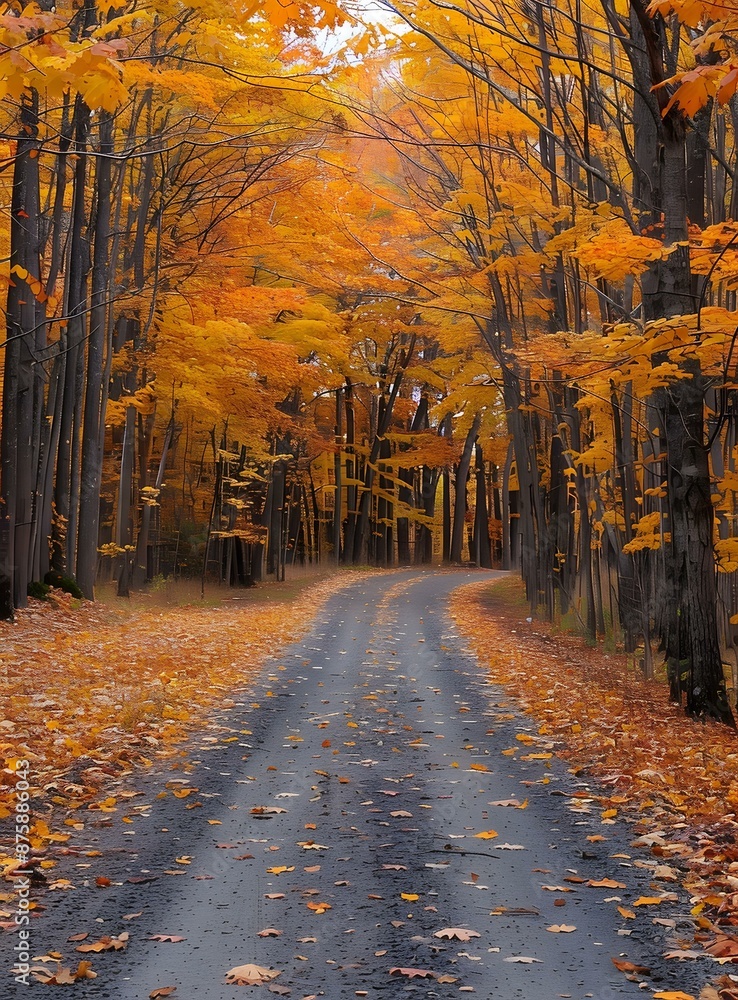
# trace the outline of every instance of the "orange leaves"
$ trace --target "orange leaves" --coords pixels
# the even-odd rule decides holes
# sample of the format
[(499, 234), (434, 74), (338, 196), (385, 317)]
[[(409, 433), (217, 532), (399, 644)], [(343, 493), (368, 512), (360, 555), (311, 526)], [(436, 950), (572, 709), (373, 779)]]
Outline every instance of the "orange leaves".
[(498, 837), (497, 831), (490, 829), (491, 830), (484, 831), (474, 834), (474, 837), (479, 839), (488, 840)]
[(97, 974), (92, 969), (90, 961), (82, 960), (74, 970), (69, 967), (62, 967), (60, 963), (54, 968), (41, 965), (32, 967), (32, 974), (37, 981), (47, 985), (71, 985), (81, 980), (96, 978)]
[(308, 909), (318, 914), (322, 914), (328, 910), (332, 909), (332, 906), (326, 902), (315, 902), (309, 901), (306, 905)]
[(244, 964), (230, 969), (226, 974), (226, 983), (236, 985), (251, 985), (267, 983), (274, 979), (280, 975), (280, 971), (252, 964)]
[[(34, 732), (34, 781), (40, 788), (51, 783), (79, 761), (77, 784), (61, 781), (54, 802), (69, 809), (91, 808), (89, 815), (122, 822), (124, 809), (133, 818), (139, 806), (129, 803), (118, 793), (106, 795), (107, 783), (133, 766), (149, 766), (152, 754), (167, 755), (188, 732), (207, 719), (212, 707), (253, 676), (262, 658), (307, 627), (317, 607), (336, 587), (327, 580), (300, 597), (287, 617), (282, 603), (263, 598), (258, 605), (220, 608), (218, 630), (212, 630), (212, 608), (152, 607), (152, 600), (133, 597), (129, 606), (85, 603), (80, 609), (65, 595), (56, 604), (36, 605), (18, 611), (15, 623), (0, 622), (0, 645), (17, 666), (0, 693), (0, 715), (11, 719), (21, 691), (44, 689), (44, 702), (27, 700), (23, 713)], [(34, 848), (67, 841), (70, 834), (53, 832), (43, 819), (35, 820), (29, 840)], [(168, 782), (166, 794), (181, 800), (182, 807), (199, 806), (197, 788), (186, 778)], [(23, 756), (12, 741), (0, 746), (0, 768), (12, 768), (12, 761)], [(12, 788), (0, 792), (0, 809), (13, 806)], [(265, 815), (278, 815), (280, 807), (262, 806)], [(167, 675), (166, 702), (162, 699), (161, 674)], [(38, 649), (33, 659), (26, 654), (30, 642)], [(100, 672), (101, 659), (110, 664), (110, 671)]]
[(110, 951), (119, 951), (123, 950), (127, 947), (129, 936), (128, 932), (124, 932), (116, 937), (112, 937), (106, 936), (92, 943), (84, 943), (77, 946), (75, 950), (82, 953), (98, 953)]
[(436, 975), (432, 970), (409, 967), (394, 967), (389, 969), (389, 975), (397, 977), (403, 977), (411, 979), (420, 978), (435, 979)]
[(626, 959), (611, 958), (612, 962), (617, 969), (625, 973), (635, 973), (641, 975), (648, 975), (650, 972), (650, 968), (636, 964)]

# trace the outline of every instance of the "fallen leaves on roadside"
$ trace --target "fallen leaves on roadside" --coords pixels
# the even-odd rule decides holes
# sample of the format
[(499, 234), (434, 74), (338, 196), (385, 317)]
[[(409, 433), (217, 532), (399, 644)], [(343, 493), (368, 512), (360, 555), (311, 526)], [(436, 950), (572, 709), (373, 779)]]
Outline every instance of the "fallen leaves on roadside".
[(168, 986), (156, 988), (150, 992), (149, 996), (150, 1000), (158, 1000), (163, 997), (167, 997), (176, 992), (177, 987), (174, 985), (168, 985)]
[(558, 924), (554, 924), (547, 927), (546, 930), (553, 933), (570, 933), (576, 930), (576, 925)]
[(230, 969), (226, 974), (226, 982), (230, 984), (241, 985), (252, 985), (266, 983), (280, 975), (280, 970), (271, 969), (253, 964), (246, 964)]
[(308, 902), (306, 905), (308, 909), (318, 914), (321, 914), (332, 908), (332, 906), (326, 902)]
[(527, 956), (511, 956), (503, 959), (503, 961), (508, 963), (531, 964), (537, 963), (542, 965), (542, 961), (536, 958)]
[(154, 934), (149, 937), (150, 940), (167, 943), (179, 943), (187, 939), (181, 936), (166, 934)]
[(498, 835), (497, 831), (490, 829), (491, 830), (484, 831), (474, 834), (474, 837), (478, 839), (483, 839), (487, 840), (496, 838)]
[[(152, 765), (151, 755), (170, 757), (191, 731), (211, 717), (213, 708), (226, 702), (235, 690), (255, 678), (265, 657), (306, 631), (320, 605), (337, 591), (335, 578), (315, 583), (292, 603), (286, 616), (283, 601), (263, 597), (247, 605), (219, 607), (217, 629), (213, 628), (212, 607), (151, 607), (151, 595), (114, 604), (83, 602), (59, 594), (53, 604), (33, 601), (16, 613), (14, 622), (0, 622), (0, 643), (6, 665), (13, 666), (0, 693), (0, 718), (13, 719), (22, 701), (25, 732), (33, 732), (33, 785), (29, 792), (34, 802), (55, 782), (54, 800), (60, 811), (96, 805), (98, 816), (116, 808), (116, 800), (105, 792), (122, 776)], [(33, 847), (68, 841), (70, 834), (52, 831), (42, 819), (35, 820), (29, 833)], [(0, 750), (0, 771), (26, 755), (18, 738), (6, 741)], [(14, 795), (11, 784), (0, 790), (0, 813), (13, 811)], [(169, 787), (168, 793), (187, 804), (197, 791), (196, 787)], [(372, 573), (362, 571), (345, 576), (346, 585)], [(44, 698), (28, 698), (28, 691), (43, 691)], [(72, 784), (67, 777), (72, 766), (79, 776)], [(115, 664), (115, 669), (100, 672), (100, 663)]]
[(275, 929), (276, 928), (266, 928), (258, 932), (258, 936), (262, 938), (274, 937), (278, 937), (282, 935), (283, 931)]
[[(642, 680), (628, 656), (592, 648), (572, 635), (563, 634), (541, 620), (531, 629), (520, 630), (520, 583), (511, 579), (494, 584), (476, 583), (457, 590), (451, 598), (451, 615), (465, 639), (489, 670), (489, 678), (525, 704), (534, 731), (516, 733), (517, 746), (552, 741), (543, 750), (555, 750), (575, 773), (593, 777), (618, 790), (616, 796), (583, 791), (570, 808), (608, 823), (633, 822), (637, 839), (632, 846), (650, 849), (659, 862), (670, 862), (660, 871), (654, 865), (653, 878), (682, 882), (693, 902), (692, 916), (717, 928), (735, 929), (738, 915), (738, 887), (731, 869), (738, 859), (734, 846), (738, 827), (738, 770), (733, 731), (710, 720), (698, 726), (670, 701), (668, 687), (660, 680)], [(601, 843), (600, 834), (589, 835), (590, 843)], [(515, 746), (500, 752), (517, 757)], [(561, 683), (562, 659), (565, 664), (565, 683)]]

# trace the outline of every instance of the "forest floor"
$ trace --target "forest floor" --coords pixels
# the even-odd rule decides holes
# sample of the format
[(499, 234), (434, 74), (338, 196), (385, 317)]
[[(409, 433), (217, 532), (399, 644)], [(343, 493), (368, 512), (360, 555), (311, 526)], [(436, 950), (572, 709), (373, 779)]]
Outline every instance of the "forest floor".
[[(538, 724), (538, 735), (548, 737), (574, 774), (585, 774), (612, 791), (582, 804), (583, 813), (599, 812), (603, 828), (625, 821), (630, 825), (636, 846), (649, 845), (652, 855), (663, 860), (663, 877), (680, 882), (689, 893), (696, 930), (693, 941), (674, 951), (686, 961), (699, 955), (703, 946), (726, 965), (738, 964), (738, 735), (721, 723), (687, 718), (681, 707), (670, 702), (665, 675), (646, 680), (633, 657), (591, 646), (580, 637), (539, 620), (531, 620), (519, 581), (509, 578), (493, 585), (475, 583), (454, 592), (450, 613), (493, 680), (501, 685)], [(707, 987), (700, 996), (704, 1000), (738, 998), (738, 976), (724, 977), (720, 993)], [(632, 908), (626, 918), (637, 919)]]
[[(120, 791), (126, 780), (162, 766), (186, 767), (185, 740), (195, 732), (206, 741), (210, 717), (233, 705), (233, 692), (257, 681), (267, 657), (305, 634), (326, 600), (341, 590), (378, 574), (367, 571), (217, 595), (202, 603), (189, 594), (154, 593), (126, 602), (90, 604), (59, 596), (51, 606), (35, 602), (12, 623), (0, 624), (1, 707), (0, 750), (7, 784), (0, 791), (0, 818), (11, 816), (15, 762), (21, 757), (30, 760), (34, 797), (44, 808), (36, 814), (31, 840), (39, 868), (50, 880), (68, 841), (96, 816), (105, 821), (135, 794)], [(514, 759), (520, 753), (545, 762), (554, 756), (564, 760), (572, 776), (593, 778), (599, 791), (579, 790), (572, 798), (579, 819), (598, 828), (584, 840), (594, 848), (623, 833), (655, 860), (641, 863), (653, 879), (653, 895), (618, 907), (625, 933), (647, 920), (675, 932), (669, 958), (684, 965), (706, 958), (725, 967), (721, 981), (700, 991), (701, 1000), (738, 999), (738, 978), (728, 975), (738, 960), (738, 823), (738, 739), (721, 725), (691, 721), (668, 701), (665, 683), (643, 680), (626, 656), (591, 648), (577, 637), (529, 620), (516, 583), (510, 578), (491, 584), (487, 577), (455, 591), (450, 603), (456, 626), (488, 672), (489, 683), (500, 684), (535, 724), (500, 753)], [(687, 889), (690, 910), (681, 916), (655, 916), (669, 884)], [(0, 894), (0, 923), (10, 920), (12, 893)], [(676, 1000), (695, 995), (676, 989), (653, 994)], [(14, 864), (10, 850), (0, 863), (10, 875)], [(641, 973), (624, 962), (623, 973), (637, 980)], [(260, 701), (276, 696), (276, 685), (261, 692)]]

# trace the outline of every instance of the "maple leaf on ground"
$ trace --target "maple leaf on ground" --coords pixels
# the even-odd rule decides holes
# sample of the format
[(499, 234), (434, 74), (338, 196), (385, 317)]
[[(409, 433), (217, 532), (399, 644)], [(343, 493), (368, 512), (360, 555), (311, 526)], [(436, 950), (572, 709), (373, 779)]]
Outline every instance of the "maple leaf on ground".
[(426, 978), (435, 979), (437, 974), (430, 970), (407, 967), (394, 967), (389, 970), (389, 974), (396, 977), (400, 976), (410, 978)]
[(97, 953), (114, 950), (115, 951), (123, 950), (127, 947), (129, 936), (128, 932), (123, 932), (117, 937), (105, 936), (94, 942), (82, 944), (78, 945), (75, 950), (79, 952), (86, 953), (92, 952)]
[(619, 971), (626, 973), (632, 972), (643, 975), (649, 975), (651, 971), (649, 967), (642, 966), (626, 960), (614, 958), (610, 958), (612, 962)]
[(434, 938), (455, 939), (462, 941), (468, 941), (481, 936), (478, 932), (456, 927), (451, 927), (442, 929), (433, 933)]
[(186, 938), (181, 936), (165, 934), (154, 934), (148, 939), (160, 942), (177, 943), (184, 941)]
[(60, 966), (53, 970), (43, 966), (35, 966), (31, 968), (31, 972), (38, 981), (48, 985), (66, 985), (73, 984), (79, 980), (96, 978), (97, 974), (92, 970), (90, 962), (84, 960), (79, 962), (76, 970)]
[(241, 985), (249, 985), (260, 984), (268, 982), (280, 975), (280, 970), (271, 969), (253, 964), (246, 964), (230, 969), (226, 974), (226, 982), (230, 984)]

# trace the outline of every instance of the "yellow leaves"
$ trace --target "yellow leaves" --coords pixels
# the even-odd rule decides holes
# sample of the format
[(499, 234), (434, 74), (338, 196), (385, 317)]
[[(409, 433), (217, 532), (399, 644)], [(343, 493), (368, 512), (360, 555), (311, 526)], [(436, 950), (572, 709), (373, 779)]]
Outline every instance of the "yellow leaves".
[(181, 799), (186, 798), (190, 795), (197, 792), (199, 789), (192, 787), (176, 787), (172, 789), (172, 794), (177, 798)]
[(321, 914), (332, 908), (332, 906), (326, 902), (308, 902), (306, 905), (308, 909), (316, 913), (317, 914)]
[(647, 896), (641, 896), (631, 904), (635, 907), (647, 905), (659, 905), (664, 901), (663, 897)]
[(489, 840), (498, 837), (497, 831), (490, 829), (491, 830), (484, 831), (474, 834), (474, 837), (480, 839)]
[(406, 893), (404, 892), (400, 894), (400, 898), (408, 902), (415, 902), (419, 899), (419, 895), (415, 893)]
[(648, 514), (643, 515), (635, 526), (635, 535), (630, 542), (623, 546), (623, 551), (630, 553), (646, 550), (657, 550), (661, 548), (662, 542), (670, 537), (668, 532), (662, 532), (661, 514), (658, 510)]
[(286, 872), (292, 872), (295, 870), (295, 866), (274, 866), (266, 869), (267, 873), (271, 874), (278, 875), (282, 874)]

